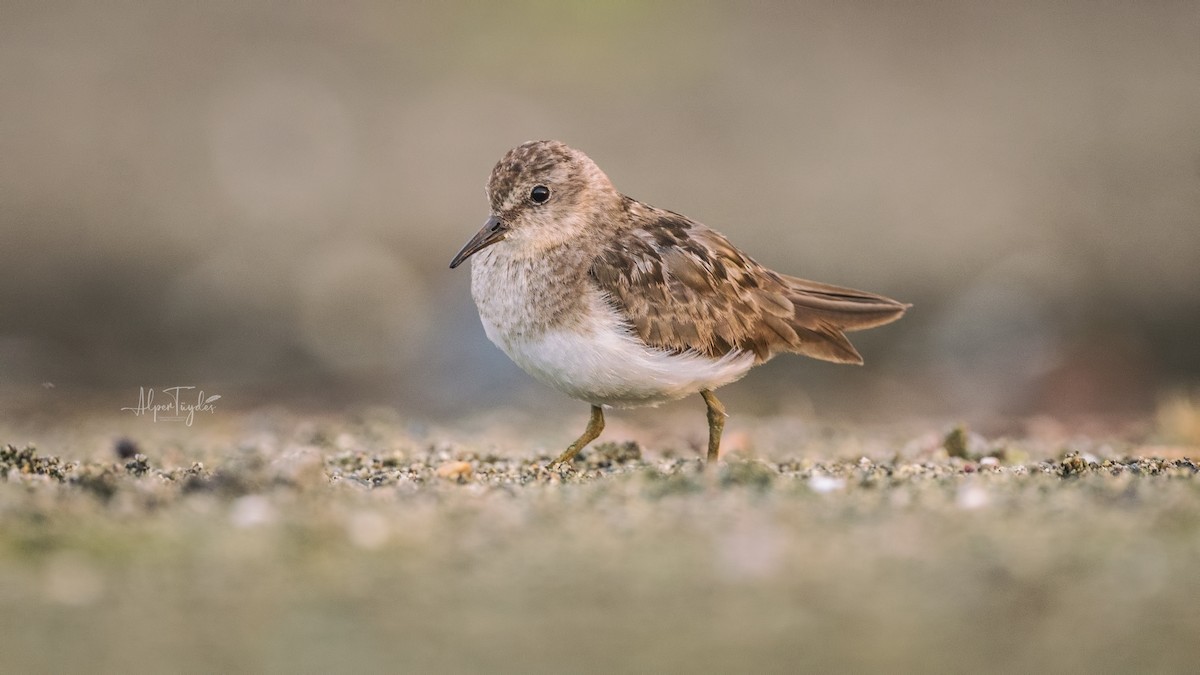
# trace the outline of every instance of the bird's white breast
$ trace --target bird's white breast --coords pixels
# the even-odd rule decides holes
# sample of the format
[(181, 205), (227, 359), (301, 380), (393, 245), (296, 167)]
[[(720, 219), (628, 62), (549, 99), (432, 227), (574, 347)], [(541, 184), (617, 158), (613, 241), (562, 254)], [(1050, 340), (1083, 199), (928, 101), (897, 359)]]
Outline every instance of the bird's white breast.
[(549, 320), (540, 293), (529, 291), (529, 283), (546, 283), (543, 275), (509, 267), (484, 250), (472, 264), (472, 290), (487, 336), (527, 373), (572, 397), (595, 404), (628, 407), (651, 405), (680, 398), (704, 389), (713, 389), (741, 378), (755, 363), (754, 353), (735, 351), (716, 359), (697, 353), (677, 354), (645, 345), (631, 330), (600, 290), (589, 284), (578, 284), (572, 315)]

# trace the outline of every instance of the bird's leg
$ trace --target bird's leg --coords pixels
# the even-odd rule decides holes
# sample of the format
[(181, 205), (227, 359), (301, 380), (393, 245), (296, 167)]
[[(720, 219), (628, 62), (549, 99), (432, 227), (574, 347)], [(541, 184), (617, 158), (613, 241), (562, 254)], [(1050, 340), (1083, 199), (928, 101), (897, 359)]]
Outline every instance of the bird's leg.
[(570, 461), (589, 443), (600, 435), (604, 427), (604, 419), (602, 407), (594, 404), (591, 409), (591, 416), (587, 427), (581, 436), (575, 441), (556, 459), (549, 465), (551, 468)]
[(701, 394), (707, 406), (707, 417), (709, 425), (709, 437), (707, 463), (714, 463), (718, 460), (720, 443), (726, 416), (726, 409), (711, 390), (701, 390)]

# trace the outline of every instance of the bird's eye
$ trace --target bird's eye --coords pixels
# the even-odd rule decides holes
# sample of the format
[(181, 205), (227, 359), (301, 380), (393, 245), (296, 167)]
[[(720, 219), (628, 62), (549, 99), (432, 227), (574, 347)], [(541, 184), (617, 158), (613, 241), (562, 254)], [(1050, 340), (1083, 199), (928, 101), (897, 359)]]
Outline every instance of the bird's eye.
[(544, 204), (550, 197), (550, 191), (546, 186), (538, 185), (533, 187), (530, 193), (530, 199), (537, 204)]

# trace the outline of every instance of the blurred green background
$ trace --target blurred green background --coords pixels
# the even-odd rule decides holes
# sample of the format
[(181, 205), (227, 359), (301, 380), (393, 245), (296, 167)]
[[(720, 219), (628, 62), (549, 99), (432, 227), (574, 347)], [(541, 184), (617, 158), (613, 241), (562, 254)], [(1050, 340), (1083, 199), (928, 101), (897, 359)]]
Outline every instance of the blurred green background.
[(528, 379), (486, 342), (470, 301), (466, 270), (448, 271), (448, 259), (488, 215), (482, 188), (491, 166), (507, 148), (532, 138), (559, 138), (589, 153), (626, 194), (713, 225), (762, 262), (795, 275), (872, 290), (916, 303), (902, 323), (858, 337), (868, 367), (855, 370), (786, 357), (729, 390), (742, 408), (878, 415), (1045, 411), (1055, 415), (1146, 410), (1163, 390), (1197, 382), (1200, 364), (1200, 4), (1178, 3), (570, 2), (469, 3), (79, 2), (7, 0), (0, 10), (0, 392), (11, 401), (42, 401), (71, 394), (188, 385), (222, 393), (229, 406), (260, 399), (380, 399), (435, 418), (470, 405), (573, 405)]

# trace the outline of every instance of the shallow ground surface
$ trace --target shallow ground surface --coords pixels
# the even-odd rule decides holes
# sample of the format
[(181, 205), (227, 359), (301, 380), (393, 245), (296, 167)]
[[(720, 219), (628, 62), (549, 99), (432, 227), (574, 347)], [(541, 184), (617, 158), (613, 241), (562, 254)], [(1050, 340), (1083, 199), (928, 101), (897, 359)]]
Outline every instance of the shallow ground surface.
[(70, 424), (8, 420), (0, 432), (0, 672), (592, 672), (1001, 671), (1186, 672), (1200, 660), (1200, 451), (1186, 440), (1162, 441), (1161, 423), (1103, 437), (1036, 432), (1001, 439), (932, 424), (914, 429), (827, 428), (799, 419), (738, 420), (729, 443), (742, 449), (716, 470), (702, 471), (694, 446), (626, 443), (619, 427), (566, 471), (544, 469), (565, 427), (485, 433), (493, 419), (462, 425), (459, 431), (427, 427), (386, 409), (322, 415), (267, 410), (199, 419), (192, 427), (139, 420), (81, 419)]

